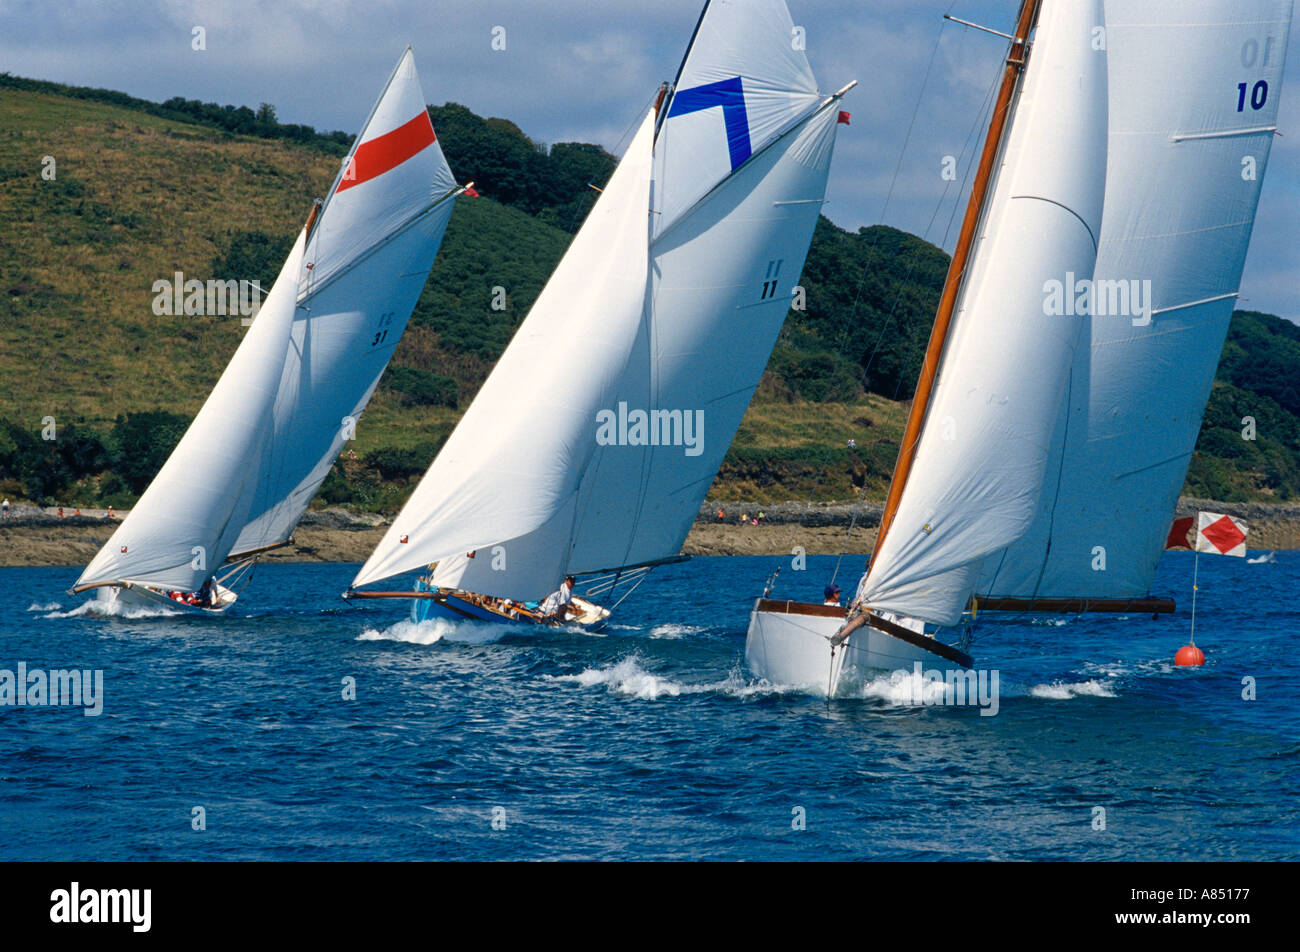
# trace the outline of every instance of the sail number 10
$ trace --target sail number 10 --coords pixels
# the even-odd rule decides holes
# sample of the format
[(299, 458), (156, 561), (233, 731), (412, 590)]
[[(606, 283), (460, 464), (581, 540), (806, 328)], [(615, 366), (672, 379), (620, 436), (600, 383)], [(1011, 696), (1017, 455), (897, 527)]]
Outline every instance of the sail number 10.
[(1260, 79), (1251, 89), (1248, 83), (1238, 83), (1239, 98), (1238, 96), (1237, 112), (1243, 112), (1247, 102), (1247, 96), (1249, 88), (1249, 102), (1252, 109), (1257, 111), (1263, 108), (1267, 101), (1268, 93), (1268, 82)]

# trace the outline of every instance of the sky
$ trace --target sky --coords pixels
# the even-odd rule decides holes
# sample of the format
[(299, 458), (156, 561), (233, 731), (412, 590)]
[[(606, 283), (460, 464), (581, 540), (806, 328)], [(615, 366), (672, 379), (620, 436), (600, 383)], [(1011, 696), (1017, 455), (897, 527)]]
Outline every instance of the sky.
[[(0, 0), (0, 69), (21, 76), (113, 89), (158, 102), (174, 96), (253, 107), (269, 101), (282, 121), (356, 133), (405, 46), (412, 45), (427, 101), (462, 103), (481, 115), (509, 118), (534, 140), (595, 142), (619, 153), (661, 81), (673, 79), (702, 6), (701, 0), (195, 0)], [(976, 121), (1001, 68), (1005, 40), (943, 21), (944, 12), (1005, 31), (1013, 24), (1019, 0), (788, 0), (794, 22), (806, 30), (807, 54), (823, 91), (834, 91), (853, 78), (860, 82), (844, 101), (853, 123), (840, 131), (824, 213), (848, 230), (882, 222), (920, 235), (951, 251), (956, 190), (939, 175), (943, 155), (969, 156), (983, 134)], [(1287, 47), (1293, 70), (1283, 91), (1278, 127), (1238, 306), (1300, 320), (1300, 87), (1295, 30)], [(195, 27), (202, 27), (205, 50), (193, 50)]]

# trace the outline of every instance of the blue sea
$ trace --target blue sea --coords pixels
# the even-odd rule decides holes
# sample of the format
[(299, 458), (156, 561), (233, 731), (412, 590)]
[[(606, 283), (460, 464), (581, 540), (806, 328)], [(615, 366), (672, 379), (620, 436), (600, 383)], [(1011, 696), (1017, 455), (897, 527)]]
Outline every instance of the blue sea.
[[(996, 717), (972, 707), (916, 705), (899, 676), (882, 677), (835, 701), (760, 681), (744, 668), (743, 653), (749, 606), (779, 559), (702, 558), (656, 570), (601, 634), (403, 621), (407, 603), (373, 602), (351, 608), (338, 598), (357, 566), (272, 564), (260, 567), (236, 608), (225, 618), (104, 617), (65, 593), (77, 569), (0, 569), (0, 669), (102, 669), (102, 714), (65, 706), (0, 707), (0, 860), (450, 860), (651, 859), (784, 860), (1155, 860), (1300, 858), (1299, 552), (1280, 552), (1274, 565), (1211, 556), (1201, 558), (1196, 640), (1208, 657), (1202, 669), (1175, 668), (1174, 652), (1188, 641), (1192, 554), (1167, 553), (1154, 590), (1180, 599), (1174, 616), (981, 617), (972, 651), (980, 667), (999, 671), (1000, 701)], [(795, 573), (787, 559), (774, 596), (814, 600), (836, 565), (828, 556)]]

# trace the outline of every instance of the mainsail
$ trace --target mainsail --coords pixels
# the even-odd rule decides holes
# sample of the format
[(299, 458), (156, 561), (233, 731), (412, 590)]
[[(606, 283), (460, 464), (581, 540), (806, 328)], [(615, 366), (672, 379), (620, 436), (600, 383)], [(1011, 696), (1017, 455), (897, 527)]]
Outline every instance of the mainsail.
[(1106, 166), (1107, 70), (1101, 0), (1049, 0), (1042, 6), (1035, 38), (979, 226), (978, 238), (963, 280), (928, 404), (912, 408), (921, 420), (916, 444), (900, 451), (914, 457), (895, 473), (894, 510), (887, 511), (871, 566), (857, 593), (865, 605), (936, 625), (957, 623), (973, 590), (982, 560), (1020, 537), (1033, 521), (1065, 383), (1079, 338), (1082, 318), (1074, 307), (1057, 307), (1047, 288), (1093, 272), (1102, 218)]
[(1040, 510), (1032, 528), (1008, 550), (986, 561), (978, 590), (985, 595), (1018, 599), (1134, 598), (1148, 594), (1197, 437), (1237, 294), (1277, 118), (1285, 51), (1292, 14), (1292, 0), (1106, 0), (1111, 95), (1107, 195), (1093, 290), (1093, 311), (1069, 375), (1068, 394), (1055, 433)]
[(289, 537), (363, 410), (396, 345), (428, 275), (458, 191), (434, 136), (409, 47), (403, 54), (310, 228), (301, 233), (251, 328), (196, 419), (133, 510), (77, 582), (77, 590), (126, 580), (194, 592), (229, 558), (279, 544)]
[[(548, 286), (425, 479), (354, 582), (354, 587), (436, 562), (435, 584), (525, 600), (545, 594), (566, 571), (580, 574), (653, 562), (676, 555), (746, 409), (790, 305), (823, 200), (836, 129), (838, 97), (819, 94), (783, 0), (707, 5), (671, 95), (644, 124)], [(571, 272), (586, 275), (583, 294), (567, 291)], [(617, 292), (593, 286), (616, 278)]]

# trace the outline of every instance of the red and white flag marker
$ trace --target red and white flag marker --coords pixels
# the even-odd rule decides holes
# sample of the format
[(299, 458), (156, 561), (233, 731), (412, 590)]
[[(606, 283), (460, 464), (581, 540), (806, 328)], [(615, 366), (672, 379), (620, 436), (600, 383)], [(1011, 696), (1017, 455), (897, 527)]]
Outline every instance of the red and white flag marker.
[(1245, 557), (1248, 526), (1244, 520), (1216, 513), (1200, 512), (1197, 519), (1195, 546), (1196, 558), (1194, 570), (1191, 634), (1188, 645), (1183, 646), (1176, 654), (1175, 663), (1181, 666), (1198, 666), (1204, 664), (1204, 654), (1194, 643), (1195, 612), (1199, 561), (1199, 554), (1203, 552), (1238, 557)]

